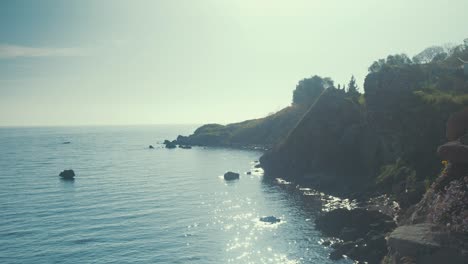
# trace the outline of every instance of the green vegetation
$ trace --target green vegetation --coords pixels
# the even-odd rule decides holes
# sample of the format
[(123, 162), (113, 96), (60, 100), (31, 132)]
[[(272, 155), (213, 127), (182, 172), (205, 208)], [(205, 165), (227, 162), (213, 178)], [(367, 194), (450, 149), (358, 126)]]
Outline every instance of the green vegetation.
[(301, 80), (296, 87), (293, 93), (293, 104), (305, 105), (310, 106), (322, 93), (326, 89), (330, 87), (335, 87), (332, 79), (327, 77), (325, 78), (315, 75), (315, 76)]
[(348, 93), (354, 95), (354, 94), (358, 94), (359, 93), (358, 91), (358, 87), (356, 83), (356, 81), (354, 75), (353, 75), (350, 80), (348, 86)]
[(243, 147), (255, 147), (266, 148), (270, 147), (275, 143), (285, 137), (290, 130), (300, 119), (306, 109), (304, 105), (292, 105), (281, 110), (264, 118), (255, 119), (226, 125), (214, 124), (210, 124), (204, 125), (199, 128), (191, 135), (187, 137), (180, 135), (177, 139), (178, 144), (189, 145), (212, 146)]
[(414, 94), (421, 98), (424, 102), (435, 105), (446, 104), (451, 104), (468, 105), (468, 94), (459, 93), (457, 94), (450, 92), (445, 92), (435, 89), (427, 89), (423, 90), (415, 91)]
[(394, 182), (408, 181), (412, 183), (416, 182), (416, 174), (415, 170), (407, 166), (402, 159), (397, 159), (394, 164), (385, 165), (381, 167), (381, 173), (377, 176), (376, 180), (376, 184), (381, 185), (379, 186), (386, 187), (390, 186)]

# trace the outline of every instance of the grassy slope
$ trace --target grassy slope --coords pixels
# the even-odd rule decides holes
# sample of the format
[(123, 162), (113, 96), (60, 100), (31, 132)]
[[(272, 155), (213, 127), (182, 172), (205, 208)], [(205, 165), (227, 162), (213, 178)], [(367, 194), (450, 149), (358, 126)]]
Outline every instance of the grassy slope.
[(200, 127), (191, 135), (187, 137), (179, 136), (177, 142), (184, 144), (210, 146), (226, 146), (237, 147), (254, 146), (269, 147), (284, 138), (290, 130), (299, 120), (305, 111), (304, 107), (298, 105), (294, 105), (285, 108), (273, 114), (263, 118), (249, 120), (241, 122), (226, 125), (214, 124), (208, 124)]

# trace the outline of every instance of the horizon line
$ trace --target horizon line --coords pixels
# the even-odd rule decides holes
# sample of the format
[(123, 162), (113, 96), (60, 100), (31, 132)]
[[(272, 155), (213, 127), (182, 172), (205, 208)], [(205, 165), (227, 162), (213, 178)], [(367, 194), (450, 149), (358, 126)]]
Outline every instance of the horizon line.
[(202, 125), (206, 123), (140, 123), (138, 124), (54, 124), (50, 125), (46, 124), (42, 125), (41, 124), (37, 125), (33, 124), (34, 125), (0, 125), (0, 128), (42, 128), (63, 127), (107, 127), (114, 126), (118, 127), (131, 126), (164, 126), (197, 125)]

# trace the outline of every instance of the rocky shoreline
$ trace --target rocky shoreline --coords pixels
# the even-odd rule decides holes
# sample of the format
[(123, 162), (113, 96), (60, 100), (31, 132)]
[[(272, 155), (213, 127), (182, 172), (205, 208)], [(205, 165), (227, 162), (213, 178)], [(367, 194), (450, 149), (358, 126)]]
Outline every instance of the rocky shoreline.
[[(458, 210), (460, 220), (458, 225), (466, 225), (468, 221), (467, 207), (468, 201), (466, 188), (468, 187), (468, 155), (464, 156), (468, 151), (468, 146), (458, 139), (440, 147), (439, 152), (442, 158), (450, 157), (457, 161), (447, 161), (445, 170), (426, 193), (422, 201), (408, 208), (401, 209), (398, 203), (388, 195), (377, 195), (378, 192), (352, 193), (342, 193), (346, 198), (340, 198), (279, 178), (266, 180), (283, 187), (300, 191), (304, 196), (321, 201), (322, 212), (316, 217), (315, 224), (317, 229), (323, 233), (324, 237), (322, 245), (332, 248), (330, 259), (337, 260), (341, 258), (348, 258), (353, 260), (357, 263), (409, 264), (414, 263), (440, 263), (445, 257), (446, 263), (467, 263), (468, 258), (466, 230), (451, 230), (449, 225), (434, 222), (430, 214), (434, 214), (435, 196), (440, 197), (440, 192), (447, 192), (454, 183), (464, 182), (464, 191), (461, 205), (462, 209)], [(239, 149), (258, 149), (246, 146)], [(257, 162), (255, 168), (262, 167)], [(170, 143), (178, 144), (177, 140)], [(438, 191), (438, 196), (433, 193)]]
[(397, 226), (396, 220), (399, 209), (398, 205), (385, 195), (369, 198), (360, 197), (360, 200), (349, 198), (342, 198), (326, 194), (307, 187), (303, 187), (292, 182), (277, 178), (273, 183), (288, 189), (302, 193), (305, 199), (309, 199), (313, 202), (318, 204), (317, 209), (322, 211), (315, 217), (315, 228), (320, 231), (324, 236), (321, 244), (326, 247), (331, 247), (330, 259), (337, 260), (343, 258), (348, 258), (359, 263), (379, 263), (388, 253), (386, 238)]
[[(385, 192), (376, 185), (372, 188), (364, 188), (359, 192), (353, 189), (348, 191), (344, 188), (327, 189), (310, 181), (265, 177), (264, 181), (269, 181), (288, 189), (301, 191), (304, 196), (319, 202), (321, 213), (316, 217), (315, 226), (326, 238), (322, 244), (332, 248), (330, 259), (350, 258), (358, 263), (410, 264), (425, 263), (431, 264), (442, 263), (464, 264), (468, 262), (468, 108), (453, 115), (447, 123), (446, 131), (448, 142), (440, 146), (437, 152), (445, 167), (437, 179), (425, 189), (417, 188), (415, 184), (407, 182), (400, 186), (393, 186)], [(188, 144), (187, 142), (176, 140), (165, 142), (174, 145)], [(252, 146), (235, 146), (244, 149), (260, 149)], [(321, 190), (348, 199), (343, 199), (315, 190)], [(400, 173), (412, 173), (403, 168)], [(262, 167), (261, 158), (260, 164), (256, 163), (255, 168)]]
[[(444, 263), (468, 263), (465, 243), (468, 239), (468, 103), (467, 96), (468, 80), (459, 67), (459, 58), (468, 58), (468, 49), (466, 45), (454, 49), (453, 53), (440, 60), (424, 63), (413, 61), (404, 54), (391, 55), (372, 64), (365, 79), (362, 94), (356, 91), (355, 83), (350, 81), (347, 91), (335, 86), (330, 78), (315, 76), (300, 81), (293, 93), (293, 100), (291, 106), (267, 117), (227, 125), (207, 124), (196, 129), (192, 135), (176, 137), (175, 144), (261, 150), (265, 151), (260, 160), (260, 165), (265, 173), (264, 180), (274, 182), (286, 188), (305, 186), (312, 188), (298, 187), (322, 203), (326, 196), (322, 192), (338, 197), (348, 197), (348, 205), (335, 208), (342, 211), (332, 212), (326, 207), (318, 218), (318, 224), (322, 217), (335, 224), (331, 233), (321, 224), (316, 225), (327, 235), (333, 237), (328, 244), (334, 247), (332, 258), (346, 257), (370, 263), (441, 263), (439, 256), (445, 256)], [(361, 226), (366, 218), (374, 220)], [(330, 203), (345, 200), (331, 198)], [(347, 223), (357, 218), (359, 223)], [(382, 225), (390, 220), (395, 224)], [(347, 218), (348, 222), (339, 222)], [(450, 243), (449, 249), (444, 245)]]
[(188, 149), (192, 147), (196, 147), (225, 148), (248, 150), (263, 151), (263, 152), (268, 151), (272, 147), (267, 145), (253, 144), (237, 144), (233, 143), (225, 144), (221, 144), (199, 143), (195, 143), (189, 140), (180, 139), (185, 137), (179, 135), (176, 139), (171, 141), (166, 139), (162, 144), (164, 144), (166, 148), (176, 148), (176, 147)]

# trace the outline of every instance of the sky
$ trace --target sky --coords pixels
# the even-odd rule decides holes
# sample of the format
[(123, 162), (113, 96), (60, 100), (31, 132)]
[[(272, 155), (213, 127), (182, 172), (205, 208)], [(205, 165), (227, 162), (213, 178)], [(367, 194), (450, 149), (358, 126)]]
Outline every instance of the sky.
[(395, 0), (391, 1), (371, 0), (350, 1), (342, 0), (185, 0), (124, 1), (112, 0), (39, 1), (4, 0), (0, 2), (0, 126), (39, 126), (226, 123), (262, 117), (291, 104), (293, 90), (299, 80), (315, 75), (332, 78), (336, 84), (347, 83), (352, 75), (356, 76), (361, 89), (369, 65), (375, 60), (397, 53), (406, 53), (411, 57), (427, 47), (451, 42), (460, 44), (468, 35), (468, 1), (464, 0)]

